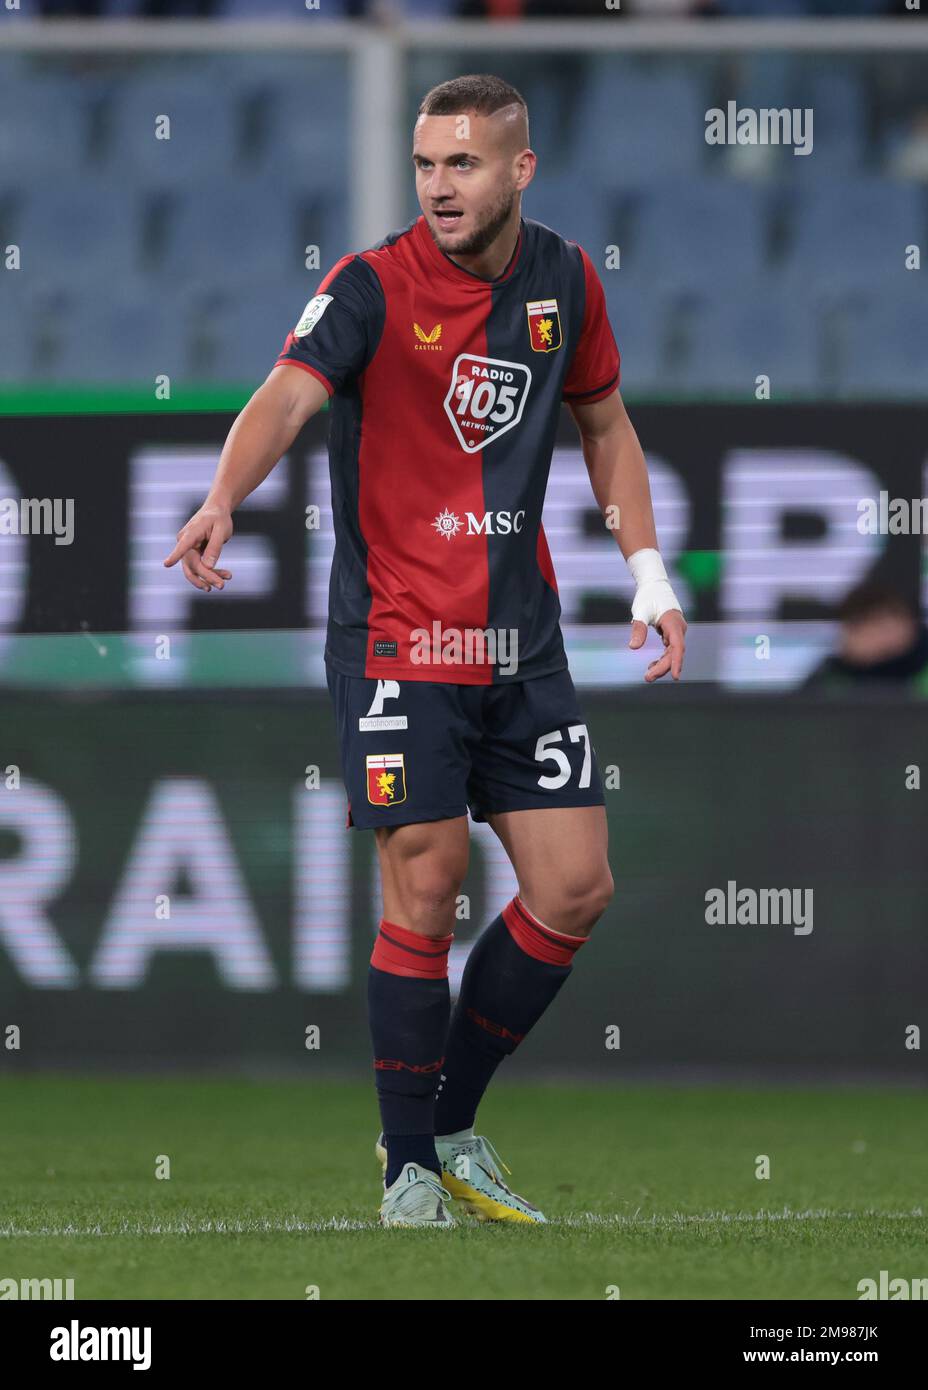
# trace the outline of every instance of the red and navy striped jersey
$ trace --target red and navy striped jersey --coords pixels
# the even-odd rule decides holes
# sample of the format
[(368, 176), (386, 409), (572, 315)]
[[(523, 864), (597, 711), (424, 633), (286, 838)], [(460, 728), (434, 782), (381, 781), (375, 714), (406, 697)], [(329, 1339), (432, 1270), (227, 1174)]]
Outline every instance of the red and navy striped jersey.
[[(331, 268), (285, 343), (277, 363), (298, 366), (320, 379), (330, 396), (329, 452), (335, 537), (325, 658), (337, 670), (348, 675), (475, 684), (543, 676), (566, 667), (556, 580), (542, 524), (542, 510), (562, 401), (580, 403), (602, 400), (618, 388), (620, 361), (599, 277), (586, 251), (543, 225), (523, 218), (515, 250), (503, 274), (489, 281), (464, 269), (438, 248), (422, 216), (369, 250), (345, 256)], [(439, 633), (507, 633), (518, 649), (517, 670), (502, 672), (490, 646), (456, 659), (451, 641), (437, 669)]]

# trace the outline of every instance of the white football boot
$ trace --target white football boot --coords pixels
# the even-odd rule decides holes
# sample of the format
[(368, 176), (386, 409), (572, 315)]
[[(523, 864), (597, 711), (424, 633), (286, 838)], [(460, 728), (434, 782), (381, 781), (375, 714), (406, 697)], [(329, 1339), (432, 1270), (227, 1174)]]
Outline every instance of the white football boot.
[[(442, 1185), (437, 1175), (412, 1162), (408, 1162), (390, 1187), (385, 1186), (383, 1199), (380, 1208), (380, 1224), (384, 1227), (413, 1227), (450, 1228), (456, 1224), (447, 1206), (452, 1196)], [(383, 1166), (386, 1167), (386, 1152), (378, 1139), (378, 1158), (383, 1151)]]
[(464, 1133), (436, 1138), (436, 1150), (442, 1165), (442, 1182), (456, 1202), (482, 1221), (509, 1221), (547, 1224), (544, 1214), (522, 1196), (511, 1191), (501, 1176), (501, 1168), (510, 1173), (487, 1138)]

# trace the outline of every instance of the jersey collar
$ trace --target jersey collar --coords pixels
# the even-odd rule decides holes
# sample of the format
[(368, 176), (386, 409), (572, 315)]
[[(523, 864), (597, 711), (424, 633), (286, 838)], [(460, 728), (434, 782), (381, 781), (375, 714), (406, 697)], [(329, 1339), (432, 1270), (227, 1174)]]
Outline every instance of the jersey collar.
[(509, 262), (501, 275), (493, 279), (487, 279), (461, 267), (437, 246), (428, 227), (425, 217), (420, 215), (416, 223), (420, 244), (423, 248), (425, 256), (438, 272), (462, 285), (483, 289), (497, 287), (511, 279), (520, 263), (525, 239), (525, 226), (524, 219), (520, 217), (519, 235), (513, 252)]

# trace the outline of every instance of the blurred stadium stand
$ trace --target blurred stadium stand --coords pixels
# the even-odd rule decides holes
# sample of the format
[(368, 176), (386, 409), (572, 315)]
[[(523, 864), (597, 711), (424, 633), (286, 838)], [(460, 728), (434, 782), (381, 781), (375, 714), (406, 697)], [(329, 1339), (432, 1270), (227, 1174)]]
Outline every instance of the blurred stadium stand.
[[(431, 54), (427, 70), (442, 77), (488, 65), (520, 86), (529, 102), (539, 173), (523, 198), (523, 212), (585, 245), (601, 269), (630, 393), (750, 394), (760, 372), (788, 394), (841, 398), (852, 394), (922, 395), (925, 381), (925, 307), (903, 249), (924, 244), (928, 227), (928, 135), (917, 57), (761, 54), (690, 56), (684, 66), (677, 55)], [(257, 383), (269, 369), (287, 330), (327, 270), (350, 245), (351, 78), (345, 53), (265, 52), (137, 56), (0, 54), (0, 243), (22, 247), (22, 270), (2, 278), (0, 382), (147, 381), (169, 358), (201, 382)], [(706, 110), (733, 98), (741, 104), (813, 106), (815, 149), (808, 158), (775, 147), (709, 147), (704, 138)], [(407, 108), (415, 111), (426, 61), (418, 54), (411, 64)], [(172, 116), (171, 141), (146, 138), (162, 113)], [(243, 17), (255, 9), (240, 0), (223, 8)], [(608, 247), (619, 248), (620, 268), (606, 268)], [(410, 218), (418, 213), (410, 175), (407, 202)], [(294, 6), (262, 5), (262, 13), (292, 13)], [(425, 8), (436, 17), (450, 7), (437, 0)], [(319, 247), (319, 267), (307, 262), (308, 247)]]

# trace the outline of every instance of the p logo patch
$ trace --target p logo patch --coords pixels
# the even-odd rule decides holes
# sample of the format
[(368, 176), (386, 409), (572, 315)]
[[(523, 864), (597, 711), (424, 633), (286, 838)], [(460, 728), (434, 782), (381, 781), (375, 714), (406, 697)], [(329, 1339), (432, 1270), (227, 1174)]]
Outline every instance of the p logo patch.
[(372, 805), (384, 807), (400, 804), (406, 800), (406, 792), (404, 754), (391, 755), (368, 755), (366, 759), (368, 800)]

